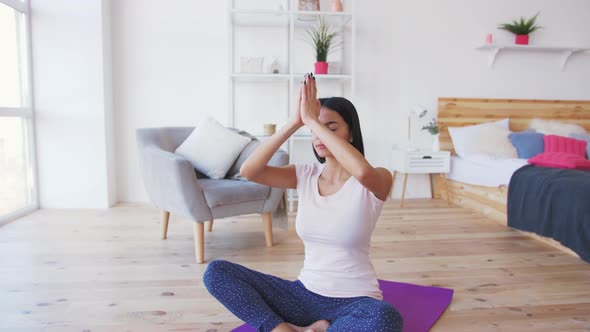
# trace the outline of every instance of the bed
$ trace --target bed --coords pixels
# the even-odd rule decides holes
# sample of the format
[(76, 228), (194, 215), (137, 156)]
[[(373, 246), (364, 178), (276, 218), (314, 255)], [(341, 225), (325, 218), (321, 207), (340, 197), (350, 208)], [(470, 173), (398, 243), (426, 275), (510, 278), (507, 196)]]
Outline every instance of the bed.
[[(440, 128), (440, 141), (441, 149), (451, 151), (452, 157), (452, 171), (446, 182), (440, 176), (436, 177), (435, 197), (447, 200), (456, 205), (467, 208), (482, 214), (492, 220), (507, 226), (507, 211), (508, 183), (507, 176), (500, 176), (496, 179), (488, 179), (484, 182), (471, 181), (469, 177), (478, 177), (473, 175), (460, 174), (459, 170), (467, 168), (477, 169), (477, 165), (471, 165), (467, 162), (455, 156), (454, 148), (447, 127), (461, 127), (510, 118), (510, 130), (515, 131), (521, 131), (527, 129), (532, 118), (538, 118), (582, 125), (590, 133), (590, 101), (533, 100), (497, 99), (454, 98), (438, 98), (438, 120)], [(529, 235), (545, 242), (561, 250), (577, 256), (573, 251), (553, 239), (528, 232), (524, 232)], [(515, 161), (515, 171), (520, 168)], [(507, 165), (506, 173), (511, 171)]]
[[(516, 170), (528, 164), (527, 159), (521, 159), (515, 158), (511, 159), (491, 160), (483, 162), (468, 160), (462, 158), (455, 155), (451, 157), (451, 171), (447, 174), (447, 178), (458, 182), (487, 187), (493, 187), (508, 186), (512, 175)], [(481, 174), (487, 174), (483, 178)]]
[(530, 232), (551, 238), (574, 251), (581, 258), (590, 264), (590, 171), (584, 170), (540, 167), (528, 165), (517, 170), (512, 177), (509, 185), (507, 206), (508, 226), (516, 229)]

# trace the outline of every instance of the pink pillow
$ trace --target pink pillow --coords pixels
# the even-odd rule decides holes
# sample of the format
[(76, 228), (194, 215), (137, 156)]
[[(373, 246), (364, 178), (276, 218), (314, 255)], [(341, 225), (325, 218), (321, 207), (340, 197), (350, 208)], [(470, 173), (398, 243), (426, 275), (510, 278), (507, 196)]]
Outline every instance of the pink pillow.
[(590, 161), (576, 154), (564, 152), (545, 152), (532, 158), (528, 159), (528, 163), (536, 166), (540, 166), (556, 168), (579, 169), (590, 169)]
[(572, 138), (562, 136), (552, 135), (544, 135), (544, 152), (562, 152), (575, 154), (585, 158), (585, 151), (587, 142), (583, 140), (579, 140)]

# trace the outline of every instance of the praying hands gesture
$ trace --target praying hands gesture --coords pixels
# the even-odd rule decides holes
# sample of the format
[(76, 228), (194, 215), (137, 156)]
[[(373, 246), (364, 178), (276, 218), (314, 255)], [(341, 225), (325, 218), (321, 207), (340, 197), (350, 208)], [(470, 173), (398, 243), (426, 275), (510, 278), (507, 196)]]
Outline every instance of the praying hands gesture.
[(315, 77), (310, 73), (305, 75), (304, 79), (301, 83), (300, 87), (298, 105), (297, 111), (294, 115), (292, 121), (297, 128), (301, 127), (305, 125), (309, 125), (310, 121), (318, 119), (320, 112), (320, 103), (317, 97), (317, 89)]
[(309, 125), (310, 121), (318, 119), (320, 112), (320, 102), (317, 98), (317, 89), (316, 80), (312, 73), (310, 73), (305, 75), (305, 78), (301, 86), (300, 93), (300, 107), (299, 111), (301, 115), (301, 120), (305, 125)]

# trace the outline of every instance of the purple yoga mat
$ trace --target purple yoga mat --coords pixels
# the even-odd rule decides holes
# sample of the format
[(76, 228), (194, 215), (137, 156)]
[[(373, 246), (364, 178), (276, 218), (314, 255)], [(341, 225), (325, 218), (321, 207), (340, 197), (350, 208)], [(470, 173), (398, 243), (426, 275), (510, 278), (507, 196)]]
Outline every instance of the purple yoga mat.
[[(404, 332), (425, 332), (430, 330), (430, 329), (450, 304), (454, 291), (451, 289), (417, 285), (390, 281), (379, 280), (380, 287), (383, 293), (384, 300), (392, 304), (401, 314), (403, 318)], [(255, 329), (245, 324), (231, 331), (233, 332), (255, 332)]]

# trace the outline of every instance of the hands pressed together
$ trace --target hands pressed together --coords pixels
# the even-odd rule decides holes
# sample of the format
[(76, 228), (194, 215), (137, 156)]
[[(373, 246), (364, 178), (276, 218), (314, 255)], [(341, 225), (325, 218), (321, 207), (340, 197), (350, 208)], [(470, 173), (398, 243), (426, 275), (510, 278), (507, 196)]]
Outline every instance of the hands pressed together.
[(309, 125), (310, 122), (318, 119), (320, 112), (320, 102), (317, 98), (317, 89), (315, 77), (310, 72), (304, 76), (304, 80), (300, 86), (298, 112), (294, 116), (294, 121), (298, 126)]

